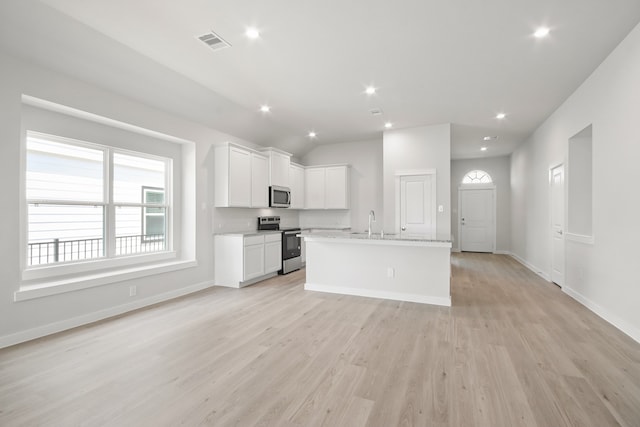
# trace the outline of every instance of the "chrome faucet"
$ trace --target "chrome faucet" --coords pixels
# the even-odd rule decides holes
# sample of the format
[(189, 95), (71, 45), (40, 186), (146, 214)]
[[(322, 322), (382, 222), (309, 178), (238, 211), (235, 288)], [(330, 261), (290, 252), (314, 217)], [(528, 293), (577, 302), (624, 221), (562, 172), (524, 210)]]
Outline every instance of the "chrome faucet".
[(369, 212), (368, 223), (368, 237), (371, 237), (372, 233), (371, 224), (372, 220), (374, 222), (376, 221), (375, 217), (375, 213), (373, 209)]

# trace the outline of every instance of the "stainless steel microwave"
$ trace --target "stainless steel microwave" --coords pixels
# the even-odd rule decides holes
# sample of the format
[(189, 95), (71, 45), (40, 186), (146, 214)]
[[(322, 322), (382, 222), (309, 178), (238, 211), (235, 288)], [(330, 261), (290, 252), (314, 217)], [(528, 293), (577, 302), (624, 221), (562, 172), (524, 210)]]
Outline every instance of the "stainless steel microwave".
[(291, 193), (290, 189), (286, 187), (274, 186), (269, 186), (269, 206), (276, 208), (286, 208), (290, 207), (291, 201)]

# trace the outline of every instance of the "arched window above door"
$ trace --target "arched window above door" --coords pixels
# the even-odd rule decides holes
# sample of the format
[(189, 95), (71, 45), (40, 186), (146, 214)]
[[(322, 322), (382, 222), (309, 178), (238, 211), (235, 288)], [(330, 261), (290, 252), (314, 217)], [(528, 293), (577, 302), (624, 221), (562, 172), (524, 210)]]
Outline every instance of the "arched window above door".
[(474, 170), (467, 173), (462, 180), (462, 184), (489, 184), (493, 182), (491, 176), (487, 172), (480, 170)]

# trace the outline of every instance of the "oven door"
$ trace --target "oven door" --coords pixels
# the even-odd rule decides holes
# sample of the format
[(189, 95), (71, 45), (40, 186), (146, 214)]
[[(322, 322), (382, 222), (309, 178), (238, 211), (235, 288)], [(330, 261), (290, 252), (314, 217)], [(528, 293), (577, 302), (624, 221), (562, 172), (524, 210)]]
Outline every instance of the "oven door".
[(290, 189), (285, 187), (271, 186), (270, 189), (270, 198), (269, 196), (270, 207), (280, 207), (285, 208), (290, 207), (291, 197)]
[(296, 236), (302, 231), (300, 230), (292, 230), (283, 232), (282, 251), (282, 259), (285, 260), (301, 256), (301, 238)]

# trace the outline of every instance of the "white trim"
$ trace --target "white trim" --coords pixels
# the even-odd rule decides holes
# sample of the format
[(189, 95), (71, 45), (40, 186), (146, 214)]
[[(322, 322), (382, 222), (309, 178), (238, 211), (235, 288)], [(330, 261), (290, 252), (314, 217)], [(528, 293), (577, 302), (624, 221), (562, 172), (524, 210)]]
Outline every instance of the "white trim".
[(420, 169), (402, 170), (398, 170), (394, 173), (396, 177), (403, 176), (409, 176), (432, 175), (436, 175), (438, 171), (434, 168), (430, 168), (428, 169)]
[(543, 279), (548, 282), (551, 282), (551, 279), (549, 275), (541, 270), (541, 269), (530, 263), (526, 261), (515, 253), (508, 253), (511, 257), (524, 266)]
[(192, 144), (192, 141), (187, 140), (131, 124), (67, 106), (28, 95), (23, 94), (21, 99), (23, 104), (59, 113), (116, 128), (128, 131), (142, 135), (164, 140), (170, 142), (180, 144)]
[(22, 273), (22, 280), (27, 281), (46, 279), (66, 275), (89, 273), (100, 270), (107, 269), (121, 268), (136, 264), (155, 263), (165, 262), (176, 258), (177, 253), (173, 251), (165, 251), (153, 253), (144, 253), (133, 255), (126, 255), (110, 258), (99, 258), (80, 261), (76, 261), (62, 262), (37, 266), (27, 267)]
[(594, 236), (590, 236), (577, 234), (573, 233), (565, 233), (565, 241), (569, 241), (586, 244), (593, 245), (595, 244)]
[(155, 304), (176, 298), (214, 286), (212, 282), (207, 281), (153, 296), (114, 307), (56, 322), (8, 335), (0, 337), (0, 348), (6, 347), (56, 333), (126, 313), (135, 310)]
[(471, 190), (492, 190), (493, 204), (493, 232), (492, 253), (496, 253), (497, 241), (497, 190), (495, 184), (462, 184), (458, 186), (458, 221), (457, 225), (458, 233), (458, 243), (459, 251), (461, 251), (462, 242), (461, 227), (461, 217), (462, 213), (461, 206), (461, 192)]
[(347, 287), (339, 287), (305, 283), (304, 290), (330, 293), (357, 296), (393, 300), (419, 303), (451, 307), (451, 297), (446, 298), (404, 293), (400, 293), (384, 291), (369, 290)]
[(613, 314), (607, 310), (569, 287), (562, 287), (562, 291), (577, 301), (604, 320), (612, 325), (639, 343), (640, 343), (640, 330), (628, 322)]
[(507, 255), (511, 256), (512, 255), (510, 251), (502, 250), (495, 250), (493, 253), (497, 255)]
[(19, 290), (14, 293), (14, 300), (15, 302), (28, 300), (43, 297), (110, 284), (152, 275), (196, 267), (198, 264), (196, 260), (191, 260), (185, 261), (181, 260), (173, 262), (143, 266), (120, 270), (115, 272), (112, 271), (87, 275), (70, 279), (65, 279), (58, 281), (52, 281), (31, 285), (21, 286)]
[(459, 247), (452, 247), (451, 252), (454, 253), (461, 253), (461, 251)]

